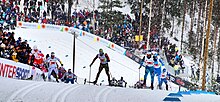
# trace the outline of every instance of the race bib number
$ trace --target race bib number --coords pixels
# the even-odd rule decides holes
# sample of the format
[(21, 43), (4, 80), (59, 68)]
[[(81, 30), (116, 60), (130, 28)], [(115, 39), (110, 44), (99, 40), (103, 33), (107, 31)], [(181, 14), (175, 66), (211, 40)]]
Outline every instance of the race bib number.
[(72, 79), (73, 78), (70, 74), (68, 77), (68, 78)]
[(50, 65), (55, 64), (57, 63), (55, 62), (50, 62)]
[(147, 64), (153, 64), (153, 62), (148, 62), (146, 61)]
[(107, 60), (105, 59), (100, 59), (101, 62), (105, 62)]

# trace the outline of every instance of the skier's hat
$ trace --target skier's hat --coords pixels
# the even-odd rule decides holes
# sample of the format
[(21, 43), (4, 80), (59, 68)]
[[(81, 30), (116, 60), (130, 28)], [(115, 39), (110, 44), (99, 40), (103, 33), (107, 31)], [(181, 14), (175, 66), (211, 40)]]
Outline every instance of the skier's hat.
[(100, 47), (99, 52), (103, 52), (103, 48), (102, 50)]
[(165, 69), (164, 67), (163, 72), (166, 72), (166, 68)]
[(148, 51), (146, 55), (151, 55), (152, 53)]
[(51, 52), (51, 55), (55, 55), (55, 53), (53, 52)]

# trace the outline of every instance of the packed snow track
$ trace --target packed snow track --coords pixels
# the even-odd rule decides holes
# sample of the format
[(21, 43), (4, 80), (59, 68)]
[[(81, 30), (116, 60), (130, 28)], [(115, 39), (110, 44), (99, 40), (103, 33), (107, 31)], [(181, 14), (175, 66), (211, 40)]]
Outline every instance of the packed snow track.
[[(83, 85), (77, 84), (71, 85), (73, 84), (55, 83), (54, 82), (30, 81), (20, 80), (4, 78), (0, 77), (0, 102), (145, 102), (149, 101), (154, 102), (163, 102), (163, 99), (169, 95), (167, 94), (174, 93), (176, 92), (165, 91), (163, 90), (154, 90), (154, 91), (146, 89), (141, 89), (121, 88), (105, 86)], [(182, 102), (220, 102), (220, 96), (215, 95), (201, 94), (194, 94), (190, 95), (183, 95), (183, 97), (180, 97), (181, 101)]]

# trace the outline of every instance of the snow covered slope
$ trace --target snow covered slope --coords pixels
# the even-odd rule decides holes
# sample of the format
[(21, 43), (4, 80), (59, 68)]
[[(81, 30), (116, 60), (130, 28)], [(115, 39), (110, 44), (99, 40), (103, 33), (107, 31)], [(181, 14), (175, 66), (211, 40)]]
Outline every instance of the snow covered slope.
[[(74, 84), (76, 85), (59, 83), (47, 82), (42, 82), (28, 81), (12, 79), (4, 78), (0, 77), (0, 102), (126, 102), (149, 102), (147, 101), (156, 102), (163, 102), (164, 97), (170, 97), (172, 96), (167, 96), (171, 93), (176, 93), (174, 92), (165, 91), (157, 90), (152, 91), (150, 90), (141, 90), (125, 88), (120, 88), (104, 86), (82, 85)], [(183, 95), (183, 97), (179, 97), (180, 101), (183, 102), (219, 102), (220, 100), (220, 96), (208, 94), (193, 94), (189, 95)]]
[[(76, 62), (75, 72), (79, 77), (88, 79), (89, 75), (89, 66), (96, 54), (98, 54), (98, 50), (101, 48), (103, 49), (105, 53), (108, 53), (111, 61), (109, 64), (111, 75), (117, 79), (120, 79), (121, 75), (127, 81), (129, 85), (133, 85), (136, 81), (138, 81), (139, 72), (138, 68), (139, 66), (140, 65), (127, 57), (114, 51), (106, 46), (104, 46), (101, 44), (82, 37), (78, 37), (76, 40)], [(64, 64), (64, 67), (66, 67), (66, 69), (72, 69), (73, 63), (73, 38), (71, 34), (63, 32), (57, 31), (44, 30), (32, 29), (25, 29), (19, 28), (15, 30), (15, 34), (16, 39), (17, 37), (21, 36), (22, 39), (26, 39), (32, 48), (36, 44), (40, 50), (45, 54), (49, 54), (53, 51), (57, 57), (61, 59)], [(92, 67), (92, 75), (91, 79), (94, 80), (97, 72), (98, 72), (99, 62), (100, 64), (99, 60), (96, 60)], [(104, 70), (103, 71), (100, 76), (99, 81), (99, 82), (103, 80), (104, 80), (104, 83), (107, 83), (107, 77)], [(144, 72), (144, 68), (142, 68), (140, 73)], [(86, 66), (86, 68), (82, 67)]]

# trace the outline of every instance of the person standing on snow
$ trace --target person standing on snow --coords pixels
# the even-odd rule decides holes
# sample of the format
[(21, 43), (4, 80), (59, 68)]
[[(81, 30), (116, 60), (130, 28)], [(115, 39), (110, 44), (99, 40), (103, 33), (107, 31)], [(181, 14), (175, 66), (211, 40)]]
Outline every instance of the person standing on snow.
[(94, 84), (96, 84), (100, 74), (103, 69), (104, 68), (106, 72), (108, 79), (109, 85), (111, 85), (110, 75), (109, 70), (108, 62), (110, 62), (110, 58), (109, 58), (108, 54), (103, 52), (103, 49), (99, 49), (99, 54), (95, 55), (97, 56), (95, 57), (90, 65), (90, 67), (91, 67), (93, 63), (94, 63), (97, 58), (101, 59), (100, 60), (100, 64), (98, 72), (96, 76), (95, 81), (91, 82)]
[(48, 63), (49, 63), (48, 71), (49, 69), (48, 74), (48, 78), (50, 82), (51, 78), (51, 74), (54, 72), (55, 75), (53, 76), (55, 77), (57, 82), (59, 82), (58, 79), (58, 70), (57, 66), (58, 68), (57, 64), (57, 60), (61, 65), (62, 63), (59, 58), (55, 57), (55, 53), (53, 52), (51, 52), (51, 57), (47, 58), (45, 62)]
[(145, 88), (146, 86), (146, 80), (149, 72), (150, 72), (151, 80), (151, 86), (150, 87), (153, 91), (154, 86), (153, 88), (154, 78), (154, 74), (155, 76), (154, 71), (154, 61), (152, 57), (151, 52), (147, 52), (147, 55), (145, 59), (145, 55), (143, 58), (140, 66), (139, 69), (143, 66), (145, 66), (145, 71), (144, 80), (144, 84), (143, 84)]

